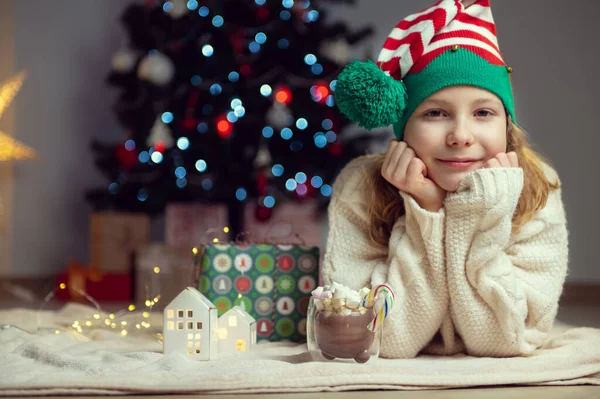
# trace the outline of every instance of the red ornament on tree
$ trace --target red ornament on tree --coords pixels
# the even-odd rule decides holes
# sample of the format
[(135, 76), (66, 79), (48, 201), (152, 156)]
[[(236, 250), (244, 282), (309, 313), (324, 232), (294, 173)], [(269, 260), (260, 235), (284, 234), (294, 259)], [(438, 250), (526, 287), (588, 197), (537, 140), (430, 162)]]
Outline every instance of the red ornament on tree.
[(267, 8), (263, 7), (259, 7), (257, 11), (257, 17), (262, 20), (268, 18), (270, 14), (269, 10)]
[(330, 94), (330, 90), (328, 85), (324, 82), (320, 82), (311, 87), (310, 91), (313, 99), (313, 101), (320, 103), (325, 103), (327, 98)]
[(247, 64), (244, 64), (240, 66), (240, 71), (242, 75), (247, 76), (251, 75), (252, 71), (251, 66)]
[(198, 100), (199, 95), (199, 91), (196, 89), (191, 89), (189, 92), (186, 103), (186, 111), (185, 109), (186, 116), (183, 121), (182, 125), (183, 129), (188, 131), (193, 130), (197, 127), (197, 121), (194, 117), (194, 114)]
[(289, 104), (292, 100), (292, 93), (288, 86), (284, 85), (281, 85), (276, 89), (275, 94), (275, 100), (285, 105)]
[(311, 183), (307, 182), (306, 184), (307, 190), (306, 195), (305, 193), (304, 198), (311, 198), (313, 197), (316, 190), (312, 185)]
[(296, 196), (300, 198), (304, 198), (306, 195), (308, 191), (307, 185), (305, 184), (298, 184), (294, 192), (295, 192)]
[(229, 35), (229, 40), (236, 54), (240, 54), (243, 52), (245, 45), (244, 47), (245, 39), (245, 31), (242, 29), (238, 29)]
[(259, 196), (263, 196), (266, 195), (267, 190), (268, 186), (268, 178), (263, 168), (257, 174), (257, 191)]
[(225, 139), (229, 138), (232, 132), (233, 128), (233, 124), (226, 119), (228, 118), (224, 115), (220, 115), (216, 120), (216, 126), (219, 136)]
[(332, 155), (337, 157), (341, 156), (343, 152), (343, 148), (341, 144), (337, 143), (332, 143), (332, 144), (328, 146), (329, 150), (329, 151)]
[(132, 168), (137, 162), (138, 158), (138, 154), (136, 150), (132, 149), (131, 151), (126, 148), (125, 144), (122, 144), (116, 147), (116, 157), (119, 163), (122, 168), (128, 170)]
[(156, 151), (162, 154), (166, 149), (166, 144), (162, 141), (157, 141), (154, 146), (155, 151)]
[(190, 118), (185, 118), (182, 124), (183, 129), (188, 131), (193, 130), (197, 127), (198, 123), (196, 119), (192, 117), (188, 117)]

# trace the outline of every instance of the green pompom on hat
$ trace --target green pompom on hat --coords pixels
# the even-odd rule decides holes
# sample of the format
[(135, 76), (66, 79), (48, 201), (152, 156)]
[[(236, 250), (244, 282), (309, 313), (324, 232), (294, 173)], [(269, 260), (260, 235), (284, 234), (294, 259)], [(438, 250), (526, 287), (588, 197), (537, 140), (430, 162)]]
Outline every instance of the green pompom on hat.
[(511, 117), (515, 122), (514, 101), (511, 80), (512, 69), (506, 65), (499, 50), (495, 27), (489, 0), (468, 1), (472, 3), (466, 7), (458, 0), (440, 0), (434, 5), (416, 14), (410, 15), (396, 25), (388, 37), (379, 55), (377, 63), (354, 61), (345, 67), (338, 78), (335, 94), (339, 110), (350, 119), (366, 129), (371, 129), (393, 125), (396, 137), (401, 141), (406, 123), (415, 110), (427, 97), (444, 88), (457, 85), (470, 85), (490, 91), (500, 98)]
[(397, 123), (407, 105), (406, 89), (402, 82), (392, 79), (387, 75), (374, 63), (370, 61), (365, 62), (353, 61), (342, 72), (338, 77), (336, 87), (336, 101), (339, 107), (350, 119), (359, 123), (359, 125), (367, 129), (372, 129)]

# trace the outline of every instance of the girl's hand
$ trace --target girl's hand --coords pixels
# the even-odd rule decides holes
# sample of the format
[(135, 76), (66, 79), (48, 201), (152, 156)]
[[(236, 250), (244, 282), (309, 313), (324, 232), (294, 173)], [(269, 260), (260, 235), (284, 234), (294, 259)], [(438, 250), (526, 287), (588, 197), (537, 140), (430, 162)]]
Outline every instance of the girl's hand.
[(516, 152), (511, 152), (507, 153), (500, 153), (486, 162), (481, 168), (490, 168), (505, 167), (510, 168), (514, 167), (515, 168), (519, 167), (518, 158)]
[(427, 168), (423, 161), (417, 157), (413, 149), (409, 147), (405, 142), (396, 140), (391, 140), (387, 150), (381, 170), (382, 176), (389, 182), (398, 189), (411, 195), (423, 209), (433, 212), (437, 212), (442, 208), (447, 192), (427, 177)]

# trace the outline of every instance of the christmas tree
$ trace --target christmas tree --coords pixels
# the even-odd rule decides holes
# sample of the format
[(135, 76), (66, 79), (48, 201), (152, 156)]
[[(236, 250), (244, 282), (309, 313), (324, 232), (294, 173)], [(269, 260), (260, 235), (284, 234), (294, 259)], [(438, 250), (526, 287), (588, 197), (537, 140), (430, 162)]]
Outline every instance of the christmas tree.
[(154, 214), (163, 211), (166, 204), (173, 202), (227, 203), (234, 216), (242, 206), (255, 206), (258, 219), (268, 220), (272, 208), (283, 201), (299, 201), (314, 198), (325, 210), (335, 177), (349, 160), (364, 153), (373, 135), (367, 133), (345, 140), (343, 133), (349, 122), (336, 110), (334, 93), (337, 75), (351, 59), (350, 48), (373, 32), (369, 27), (353, 32), (343, 23), (327, 24), (327, 11), (321, 9), (317, 1), (299, 0), (176, 0), (166, 1), (148, 0), (141, 4), (131, 4), (121, 18), (128, 34), (128, 44), (114, 55), (107, 83), (120, 88), (120, 93), (114, 109), (126, 135), (121, 143), (106, 143), (94, 140), (92, 145), (97, 165), (109, 180), (107, 186), (86, 193), (95, 210), (110, 209)]

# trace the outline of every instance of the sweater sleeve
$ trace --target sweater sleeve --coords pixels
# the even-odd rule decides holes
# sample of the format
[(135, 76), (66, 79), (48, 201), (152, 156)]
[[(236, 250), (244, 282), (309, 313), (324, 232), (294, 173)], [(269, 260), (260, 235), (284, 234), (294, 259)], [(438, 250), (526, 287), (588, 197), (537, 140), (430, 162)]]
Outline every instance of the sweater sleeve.
[(400, 193), (404, 200), (407, 213), (394, 224), (388, 247), (380, 248), (370, 242), (369, 225), (364, 208), (355, 202), (334, 195), (328, 209), (330, 226), (323, 268), (323, 277), (326, 284), (338, 282), (357, 290), (364, 286), (374, 286), (387, 282), (396, 293), (394, 305), (383, 326), (383, 339), (380, 352), (382, 357), (395, 358), (411, 358), (416, 356), (429, 342), (438, 330), (448, 307), (448, 296), (445, 275), (443, 242), (445, 211), (434, 213), (421, 209), (414, 199), (406, 194)]
[(565, 213), (561, 198), (561, 189), (556, 189), (550, 193), (545, 207), (534, 214), (532, 219), (511, 235), (512, 221), (523, 187), (523, 170), (519, 168), (491, 168), (476, 170), (462, 179), (456, 192), (448, 194), (445, 203), (447, 218), (446, 243), (447, 274), (452, 318), (470, 355), (501, 357), (524, 355), (543, 345), (558, 310), (558, 302), (566, 275), (568, 260), (568, 236)]

